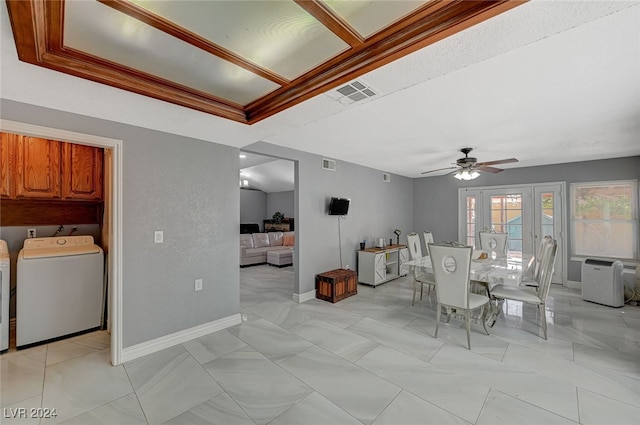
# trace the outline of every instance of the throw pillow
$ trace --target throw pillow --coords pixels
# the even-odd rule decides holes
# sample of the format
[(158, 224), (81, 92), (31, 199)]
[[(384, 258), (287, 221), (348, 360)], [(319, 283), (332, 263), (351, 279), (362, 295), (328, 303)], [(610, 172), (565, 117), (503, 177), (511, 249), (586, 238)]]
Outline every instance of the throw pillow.
[(253, 239), (255, 248), (268, 247), (270, 246), (269, 241), (269, 237), (267, 233), (255, 233), (253, 234), (252, 235)]
[(295, 234), (287, 234), (285, 233), (283, 237), (283, 245), (286, 246), (294, 246), (295, 244)]

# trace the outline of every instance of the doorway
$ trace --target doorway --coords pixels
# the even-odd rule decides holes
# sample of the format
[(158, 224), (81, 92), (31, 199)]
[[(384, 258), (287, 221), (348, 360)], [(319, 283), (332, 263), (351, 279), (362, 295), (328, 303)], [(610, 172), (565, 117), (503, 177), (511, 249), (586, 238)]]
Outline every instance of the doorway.
[[(240, 233), (265, 233), (271, 231), (296, 232), (298, 227), (297, 214), (296, 161), (285, 158), (247, 151), (240, 151), (239, 166), (240, 200)], [(294, 236), (291, 255), (278, 256), (278, 262), (273, 264), (287, 265), (290, 257), (292, 265), (282, 267), (283, 271), (293, 271), (297, 277), (296, 258), (298, 254), (296, 240)], [(252, 267), (251, 263), (263, 263), (264, 259), (241, 259), (241, 265), (246, 265), (241, 270), (242, 275)], [(294, 280), (290, 293), (295, 300), (296, 285), (297, 279)], [(279, 263), (280, 258), (285, 258), (285, 263)], [(286, 240), (292, 236), (284, 234)]]
[(108, 232), (105, 236), (108, 241), (109, 251), (106, 266), (109, 278), (108, 311), (109, 323), (111, 332), (110, 341), (110, 360), (113, 365), (122, 364), (122, 275), (121, 270), (122, 256), (122, 141), (103, 137), (6, 120), (0, 120), (0, 130), (6, 132), (65, 141), (78, 144), (104, 148), (110, 152), (109, 160), (111, 165), (109, 181), (105, 183), (105, 192), (109, 187), (110, 195), (104, 194), (110, 199), (108, 220), (105, 224), (108, 228)]

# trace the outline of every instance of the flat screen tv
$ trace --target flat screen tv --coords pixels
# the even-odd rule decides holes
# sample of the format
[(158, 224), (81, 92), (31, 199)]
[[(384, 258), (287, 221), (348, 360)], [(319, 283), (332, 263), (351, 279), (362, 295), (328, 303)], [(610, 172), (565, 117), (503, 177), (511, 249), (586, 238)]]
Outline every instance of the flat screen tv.
[(344, 198), (332, 197), (329, 206), (329, 215), (347, 215), (350, 203), (350, 199)]

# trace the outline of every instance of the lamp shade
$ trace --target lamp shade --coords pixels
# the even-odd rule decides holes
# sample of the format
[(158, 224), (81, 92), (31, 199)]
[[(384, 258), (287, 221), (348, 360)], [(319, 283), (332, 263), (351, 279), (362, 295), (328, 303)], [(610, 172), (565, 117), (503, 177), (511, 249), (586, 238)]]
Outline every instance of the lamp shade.
[(462, 169), (455, 173), (454, 176), (456, 179), (463, 180), (472, 180), (480, 176), (480, 173), (474, 170), (464, 169)]

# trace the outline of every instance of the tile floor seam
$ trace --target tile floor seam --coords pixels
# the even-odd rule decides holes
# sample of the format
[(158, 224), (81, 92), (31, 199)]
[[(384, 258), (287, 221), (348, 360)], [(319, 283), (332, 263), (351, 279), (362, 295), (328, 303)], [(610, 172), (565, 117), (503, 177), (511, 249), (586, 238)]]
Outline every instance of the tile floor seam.
[(484, 400), (476, 418), (474, 422), (473, 423), (474, 425), (478, 423), (478, 421), (482, 415), (483, 412), (485, 408), (492, 390), (496, 390), (492, 387), (489, 387), (489, 389), (485, 395)]
[(125, 362), (121, 364), (113, 367), (122, 367), (129, 383), (136, 398), (136, 400), (144, 417), (147, 424), (150, 424), (147, 414), (144, 409), (140, 401), (138, 394), (134, 385), (131, 379), (129, 372), (125, 366)]
[[(251, 416), (233, 396), (224, 386), (224, 385), (217, 380), (216, 379), (207, 368), (196, 359), (194, 357), (194, 359), (198, 365), (200, 365), (207, 375), (211, 377), (218, 386), (223, 390), (222, 393), (218, 394), (210, 399), (194, 407), (194, 408), (197, 407), (205, 403), (207, 403), (215, 398), (220, 396), (222, 394), (227, 394), (229, 397), (242, 412), (255, 423), (255, 422)], [(187, 412), (182, 412), (174, 417), (164, 422), (175, 419), (175, 417), (179, 416)], [(236, 352), (246, 347), (241, 347), (226, 355)], [(186, 349), (186, 346), (185, 349), (193, 358), (193, 356), (190, 351)], [(265, 357), (265, 358), (270, 361), (272, 360)], [(186, 410), (189, 411), (193, 409), (193, 408)], [(217, 359), (214, 359), (210, 361), (213, 361)], [(246, 342), (244, 343), (248, 346)], [(274, 363), (275, 364), (276, 363), (272, 361), (272, 363)], [(180, 345), (184, 345), (184, 342), (183, 344)], [(238, 326), (240, 325), (235, 325)]]
[(580, 388), (576, 386), (575, 395), (576, 398), (577, 412), (578, 423), (582, 424), (581, 417), (580, 400), (578, 388)]
[(549, 414), (562, 418), (576, 424), (581, 424), (581, 422), (578, 422), (572, 419), (550, 410), (532, 403), (526, 400), (521, 398), (504, 392), (492, 387), (492, 390), (500, 393), (504, 395), (518, 400), (523, 403), (525, 403), (534, 408), (542, 410)]
[[(394, 398), (398, 396), (402, 392), (403, 388), (372, 372), (348, 360), (334, 354), (322, 347), (314, 345), (308, 348), (299, 354), (312, 349), (315, 348), (319, 349), (327, 353), (331, 356), (337, 357), (338, 359), (349, 363), (353, 366), (358, 368), (363, 372), (370, 375), (374, 376), (399, 389), (399, 391)], [(304, 381), (300, 378), (299, 379), (306, 385), (314, 391), (321, 395), (325, 398), (331, 401), (328, 395), (326, 395), (318, 389), (314, 388), (311, 384)]]

